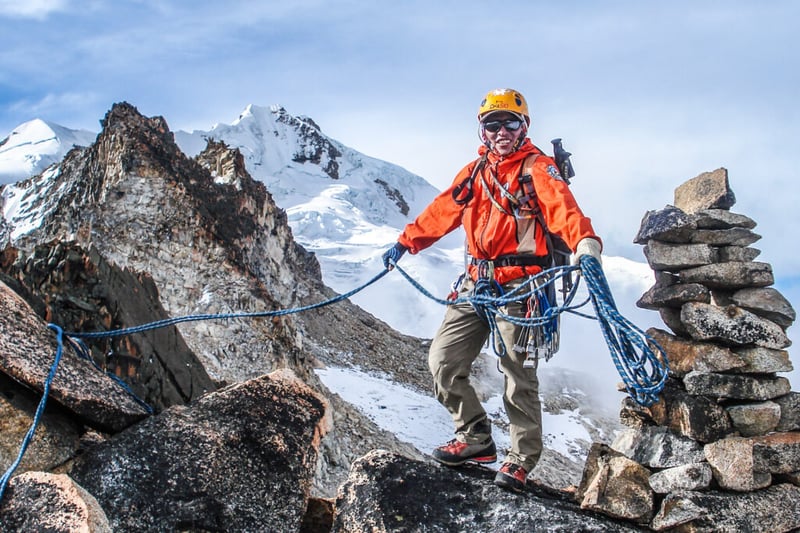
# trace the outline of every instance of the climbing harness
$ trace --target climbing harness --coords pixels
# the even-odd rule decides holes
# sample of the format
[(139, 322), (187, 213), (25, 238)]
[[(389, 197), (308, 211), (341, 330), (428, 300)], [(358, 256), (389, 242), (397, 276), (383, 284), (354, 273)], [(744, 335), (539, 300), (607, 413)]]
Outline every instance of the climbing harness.
[[(490, 282), (488, 269), (483, 287), (467, 297), (459, 298), (456, 291), (443, 300), (434, 296), (394, 262), (392, 267), (403, 275), (424, 296), (443, 305), (450, 305), (467, 302), (481, 309), (495, 327), (497, 319), (532, 328), (541, 328), (545, 351), (548, 343), (558, 342), (557, 335), (553, 338), (553, 321), (566, 311), (587, 318), (598, 320), (616, 367), (631, 397), (641, 405), (648, 406), (656, 402), (669, 374), (665, 351), (650, 337), (619, 314), (599, 263), (595, 258), (585, 256), (580, 258), (580, 266), (569, 265), (550, 268), (530, 277), (526, 282), (504, 293)], [(56, 332), (57, 347), (54, 359), (43, 386), (43, 391), (30, 428), (23, 440), (17, 457), (0, 480), (0, 502), (12, 475), (21, 462), (39, 424), (45, 408), (51, 385), (62, 357), (65, 340), (81, 357), (90, 357), (86, 348), (78, 339), (84, 339), (122, 336), (165, 327), (184, 322), (225, 319), (274, 317), (288, 315), (319, 308), (347, 299), (384, 277), (391, 270), (385, 269), (364, 284), (348, 292), (318, 303), (295, 308), (260, 312), (191, 315), (161, 320), (138, 326), (102, 332), (65, 332), (54, 323), (47, 326)], [(573, 286), (561, 305), (555, 305), (555, 301), (545, 303), (539, 300), (541, 289), (577, 271), (586, 281), (590, 298), (577, 305), (572, 305), (577, 283)], [(523, 317), (515, 317), (503, 313), (501, 309), (509, 303), (527, 300), (535, 297), (539, 310)], [(585, 314), (577, 310), (592, 301), (596, 316)]]

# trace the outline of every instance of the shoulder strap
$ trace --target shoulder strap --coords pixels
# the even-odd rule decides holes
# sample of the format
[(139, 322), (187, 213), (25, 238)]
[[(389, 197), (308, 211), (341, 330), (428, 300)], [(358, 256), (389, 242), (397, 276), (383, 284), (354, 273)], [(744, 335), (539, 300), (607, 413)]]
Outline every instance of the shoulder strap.
[(529, 213), (528, 218), (537, 218), (544, 228), (543, 222), (535, 188), (533, 182), (533, 168), (539, 154), (531, 154), (524, 159), (518, 179), (522, 195), (519, 199), (520, 207)]
[(473, 183), (475, 178), (485, 164), (488, 156), (488, 150), (483, 156), (475, 161), (475, 164), (469, 176), (453, 189), (452, 198), (457, 205), (463, 205), (468, 203), (474, 197), (473, 188)]
[(525, 158), (519, 177), (520, 188), (523, 194), (519, 199), (520, 203), (519, 210), (520, 215), (524, 210), (527, 214), (527, 218), (534, 218), (543, 231), (546, 239), (548, 251), (554, 258), (556, 264), (568, 264), (568, 258), (571, 252), (569, 248), (563, 240), (550, 232), (546, 223), (538, 200), (533, 178), (533, 166), (539, 154), (533, 154)]

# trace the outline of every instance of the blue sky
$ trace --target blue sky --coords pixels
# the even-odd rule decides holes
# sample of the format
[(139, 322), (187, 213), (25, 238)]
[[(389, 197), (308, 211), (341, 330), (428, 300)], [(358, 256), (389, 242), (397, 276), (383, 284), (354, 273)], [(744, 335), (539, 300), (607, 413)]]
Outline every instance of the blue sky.
[(38, 117), (69, 127), (98, 131), (100, 119), (114, 102), (129, 101), (147, 115), (163, 115), (174, 130), (208, 129), (217, 122), (232, 123), (247, 104), (282, 104), (291, 114), (311, 116), (328, 135), (368, 155), (399, 164), (443, 189), (460, 167), (475, 156), (477, 145), (475, 115), (481, 96), (494, 87), (514, 87), (526, 95), (533, 115), (532, 140), (547, 150), (553, 137), (562, 137), (578, 172), (572, 189), (606, 243), (606, 253), (642, 260), (641, 248), (631, 243), (644, 213), (671, 204), (675, 187), (702, 172), (725, 166), (738, 201), (733, 210), (756, 219), (762, 260), (773, 264), (779, 288), (796, 306), (800, 299), (800, 257), (797, 234), (800, 223), (800, 126), (797, 98), (800, 93), (800, 2), (792, 0), (738, 1), (513, 1), (498, 3), (469, 1), (306, 1), (280, 2), (208, 1), (0, 0), (0, 138), (20, 123)]

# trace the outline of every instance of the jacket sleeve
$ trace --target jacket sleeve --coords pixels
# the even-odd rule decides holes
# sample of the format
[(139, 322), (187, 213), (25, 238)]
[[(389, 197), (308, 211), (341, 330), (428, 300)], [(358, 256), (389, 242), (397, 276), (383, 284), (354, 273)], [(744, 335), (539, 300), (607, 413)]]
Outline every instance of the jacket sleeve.
[(472, 170), (472, 163), (463, 168), (456, 176), (452, 184), (445, 190), (438, 195), (434, 199), (417, 217), (413, 222), (406, 225), (398, 240), (403, 245), (407, 247), (410, 253), (415, 254), (433, 244), (441, 238), (461, 225), (463, 206), (456, 203), (453, 198), (453, 190), (462, 183), (465, 179), (469, 178)]
[(534, 167), (534, 184), (544, 219), (550, 231), (563, 239), (574, 253), (577, 243), (584, 238), (592, 238), (603, 244), (601, 240), (592, 227), (591, 220), (583, 214), (568, 185), (560, 176), (552, 160), (548, 157), (538, 157)]

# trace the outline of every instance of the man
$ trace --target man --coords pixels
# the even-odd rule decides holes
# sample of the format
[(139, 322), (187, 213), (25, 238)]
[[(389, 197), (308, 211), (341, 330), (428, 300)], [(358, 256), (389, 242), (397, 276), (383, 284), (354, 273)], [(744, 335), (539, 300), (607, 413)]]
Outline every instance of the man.
[[(601, 241), (592, 228), (590, 219), (584, 216), (551, 158), (545, 155), (526, 138), (531, 121), (526, 101), (520, 93), (510, 88), (489, 91), (479, 106), (480, 159), (467, 165), (458, 173), (450, 187), (435, 198), (413, 223), (407, 225), (395, 245), (382, 256), (388, 269), (407, 251), (414, 254), (430, 246), (443, 236), (460, 226), (465, 228), (468, 257), (467, 274), (458, 290), (458, 297), (469, 297), (477, 286), (499, 287), (506, 294), (546, 267), (547, 243), (545, 233), (531, 213), (535, 207), (530, 200), (533, 186), (543, 220), (551, 232), (562, 238), (575, 253), (575, 258), (588, 254), (600, 260)], [(497, 460), (496, 448), (491, 436), (491, 424), (469, 380), (471, 365), (494, 330), (485, 314), (468, 303), (448, 305), (443, 322), (430, 347), (429, 366), (432, 373), (436, 398), (450, 413), (454, 421), (456, 438), (434, 450), (432, 456), (441, 463), (455, 467), (466, 462), (491, 463)], [(526, 354), (519, 346), (526, 346), (527, 329), (498, 318), (496, 325), (495, 351), (500, 354), (499, 365), (505, 377), (504, 404), (510, 423), (511, 448), (494, 480), (498, 486), (516, 491), (524, 490), (528, 474), (537, 463), (542, 451), (541, 407), (535, 366), (525, 364)], [(513, 302), (501, 310), (510, 316), (525, 317), (530, 302)], [(524, 169), (533, 177), (526, 185), (521, 177)]]

